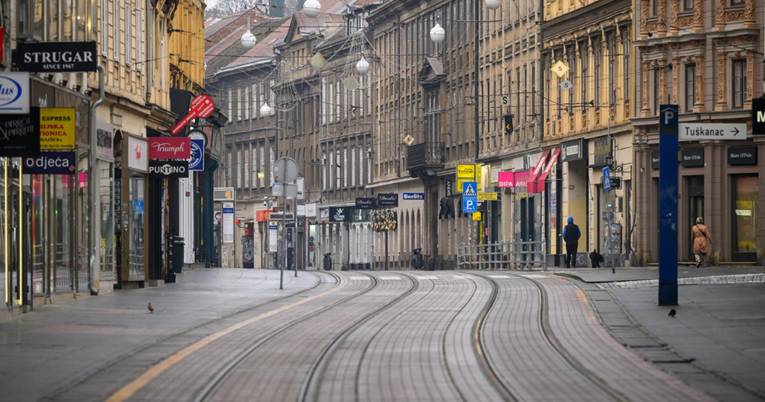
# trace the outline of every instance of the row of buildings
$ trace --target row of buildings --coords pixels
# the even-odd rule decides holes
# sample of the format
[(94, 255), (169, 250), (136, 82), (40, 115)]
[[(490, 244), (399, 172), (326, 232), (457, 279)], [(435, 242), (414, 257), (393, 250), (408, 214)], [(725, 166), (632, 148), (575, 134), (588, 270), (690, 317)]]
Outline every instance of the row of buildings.
[[(18, 47), (27, 44), (43, 46), (50, 41), (49, 51), (70, 51), (94, 62), (88, 71), (56, 72), (69, 66), (49, 64), (50, 73), (36, 71), (29, 74), (29, 88), (19, 86), (21, 97), (29, 97), (30, 105), (41, 113), (74, 112), (72, 145), (31, 158), (18, 157), (6, 148), (0, 161), (0, 261), (4, 266), (0, 286), (7, 308), (2, 315), (49, 301), (60, 295), (75, 292), (104, 293), (114, 289), (155, 286), (173, 278), (177, 268), (184, 263), (212, 263), (217, 256), (204, 248), (214, 242), (212, 201), (213, 175), (220, 161), (224, 116), (217, 110), (205, 119), (197, 118), (190, 124), (205, 137), (205, 168), (177, 179), (150, 172), (149, 142), (152, 137), (170, 137), (170, 129), (188, 113), (191, 97), (204, 93), (204, 2), (197, 0), (118, 0), (75, 1), (2, 0), (2, 56), (0, 70), (5, 90), (9, 84), (5, 74), (14, 71), (32, 71), (19, 64)], [(54, 171), (51, 160), (67, 165), (69, 169)], [(186, 248), (171, 247), (184, 239)], [(3, 122), (18, 115), (2, 114)], [(78, 50), (95, 46), (95, 53)], [(43, 168), (33, 171), (27, 169), (34, 165)]]
[[(680, 261), (692, 261), (690, 231), (696, 218), (702, 216), (716, 238), (710, 257), (714, 263), (759, 263), (765, 254), (765, 214), (760, 213), (765, 164), (759, 164), (765, 146), (752, 132), (752, 100), (763, 95), (763, 68), (765, 5), (755, 0), (533, 0), (352, 1), (323, 0), (320, 14), (289, 9), (279, 17), (260, 18), (253, 9), (210, 24), (206, 27), (206, 88), (227, 117), (221, 168), (217, 171), (216, 185), (236, 188), (237, 215), (254, 223), (250, 241), (241, 230), (234, 236), (239, 248), (221, 248), (230, 266), (242, 266), (242, 258), (252, 258), (254, 267), (268, 266), (268, 219), (262, 212), (271, 207), (271, 167), (275, 159), (287, 156), (297, 160), (305, 185), (300, 204), (306, 217), (294, 240), (298, 257), (314, 267), (323, 264), (323, 254), (331, 254), (334, 267), (411, 267), (414, 248), (439, 268), (455, 267), (460, 245), (531, 240), (542, 244), (551, 264), (562, 265), (563, 246), (560, 235), (569, 215), (582, 229), (580, 265), (586, 264), (585, 253), (593, 249), (615, 256), (615, 264), (647, 265), (658, 262), (659, 213), (658, 105), (679, 104), (681, 124), (739, 123), (747, 129), (735, 137), (680, 140), (679, 236)], [(469, 164), (484, 193), (496, 193), (481, 204), (480, 223), (461, 211), (458, 169)], [(357, 202), (395, 193), (396, 205), (383, 211), (357, 208)], [(248, 50), (239, 42), (249, 25), (258, 43)], [(603, 191), (602, 168), (610, 167), (614, 190)], [(254, 243), (252, 255), (237, 253), (242, 241)], [(380, 220), (394, 221), (395, 230), (380, 230)], [(338, 208), (345, 208), (349, 216), (335, 216)], [(513, 184), (499, 180), (512, 172)]]

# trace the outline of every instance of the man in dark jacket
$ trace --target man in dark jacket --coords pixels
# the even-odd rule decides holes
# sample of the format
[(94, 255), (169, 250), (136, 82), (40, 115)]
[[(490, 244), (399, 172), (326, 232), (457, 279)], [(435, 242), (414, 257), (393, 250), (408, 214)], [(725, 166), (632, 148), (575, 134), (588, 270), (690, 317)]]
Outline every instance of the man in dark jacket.
[(581, 236), (580, 228), (572, 222), (574, 222), (573, 217), (568, 217), (568, 224), (564, 228), (562, 236), (566, 244), (566, 250), (565, 267), (568, 268), (571, 266), (576, 269), (576, 264), (578, 241)]

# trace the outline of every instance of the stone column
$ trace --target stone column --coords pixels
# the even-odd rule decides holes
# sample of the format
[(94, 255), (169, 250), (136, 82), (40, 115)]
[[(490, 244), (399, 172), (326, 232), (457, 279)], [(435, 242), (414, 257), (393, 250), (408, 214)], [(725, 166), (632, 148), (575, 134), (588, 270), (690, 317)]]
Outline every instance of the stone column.
[[(681, 71), (683, 66), (679, 57), (673, 57), (672, 62), (673, 67), (672, 72), (672, 98), (670, 103), (679, 104), (680, 99)], [(686, 110), (683, 107), (682, 110)]]
[(747, 63), (746, 68), (747, 90), (746, 97), (744, 105), (744, 109), (751, 109), (752, 104), (752, 100), (754, 97), (754, 89), (756, 84), (754, 67), (755, 63), (755, 54), (751, 51), (747, 51)]
[(667, 19), (666, 18), (667, 4), (667, 0), (657, 0), (657, 36), (660, 37), (666, 36), (667, 31), (666, 24)]
[(680, 4), (680, 0), (670, 0), (670, 24), (669, 35), (674, 36), (678, 35), (679, 31), (679, 20)]
[(693, 28), (693, 32), (703, 32), (703, 12), (704, 0), (694, 0), (693, 7), (693, 24), (692, 22)]
[(745, 0), (744, 19), (744, 27), (756, 27), (755, 8), (755, 0)]
[(715, 111), (722, 111), (727, 110), (727, 78), (728, 80), (727, 71), (727, 55), (724, 53), (718, 53), (717, 57), (718, 59), (718, 98), (717, 102), (715, 106)]
[[(659, 104), (664, 104), (664, 102), (671, 103), (673, 102), (668, 102), (667, 93), (668, 89), (667, 80), (667, 70), (669, 70), (665, 67), (659, 69)], [(658, 61), (659, 66), (666, 66), (666, 59), (662, 59)], [(656, 105), (657, 110), (659, 105)], [(676, 99), (674, 100), (676, 104)]]
[(639, 35), (640, 39), (647, 39), (648, 30), (647, 29), (647, 22), (649, 11), (649, 0), (640, 0), (640, 31)]
[(726, 0), (717, 0), (715, 5), (716, 9), (716, 14), (715, 25), (714, 30), (723, 30), (725, 27), (725, 9), (727, 2)]
[(650, 112), (649, 93), (650, 88), (649, 75), (651, 70), (650, 67), (650, 61), (646, 60), (642, 60), (642, 73), (641, 71), (642, 78), (642, 108), (640, 113), (642, 117), (646, 117), (650, 116)]
[(705, 110), (704, 95), (704, 72), (705, 66), (704, 61), (704, 57), (703, 53), (701, 53), (695, 56), (695, 102), (693, 110), (696, 113), (702, 112)]

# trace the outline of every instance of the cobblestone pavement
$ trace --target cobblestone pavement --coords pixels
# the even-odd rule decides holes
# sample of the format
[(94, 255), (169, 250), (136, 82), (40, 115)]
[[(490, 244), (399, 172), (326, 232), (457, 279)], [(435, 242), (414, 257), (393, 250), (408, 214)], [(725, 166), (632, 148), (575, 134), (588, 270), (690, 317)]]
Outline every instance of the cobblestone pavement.
[[(122, 322), (119, 312), (133, 322), (122, 329), (94, 337), (99, 342), (76, 349), (82, 369), (51, 377), (34, 376), (24, 384), (6, 384), (14, 364), (3, 364), (0, 379), (0, 400), (105, 401), (524, 401), (710, 401), (714, 399), (628, 349), (611, 334), (597, 316), (591, 299), (571, 280), (540, 272), (417, 272), (305, 272), (288, 284), (289, 293), (272, 289), (278, 271), (220, 270), (191, 273), (188, 283), (94, 299), (107, 301), (98, 307), (111, 309), (110, 320)], [(37, 331), (61, 331), (84, 307), (50, 307), (59, 313), (47, 318), (33, 315), (34, 328), (26, 322), (0, 324), (3, 357), (7, 351), (13, 362), (45, 354), (45, 344), (77, 342), (50, 334), (36, 340), (34, 352), (25, 339)], [(236, 294), (251, 296), (248, 304), (226, 295), (238, 273), (251, 282)], [(108, 358), (91, 356), (113, 343), (121, 346), (124, 337), (145, 339), (130, 348), (116, 348)], [(126, 306), (141, 303), (148, 297), (160, 308), (156, 314), (134, 311)], [(50, 371), (68, 372), (65, 356), (47, 360)], [(220, 301), (215, 314), (206, 315), (207, 298)], [(110, 298), (124, 301), (108, 308)], [(20, 342), (9, 342), (14, 331)], [(164, 301), (155, 296), (171, 293)], [(29, 390), (36, 383), (40, 389)]]

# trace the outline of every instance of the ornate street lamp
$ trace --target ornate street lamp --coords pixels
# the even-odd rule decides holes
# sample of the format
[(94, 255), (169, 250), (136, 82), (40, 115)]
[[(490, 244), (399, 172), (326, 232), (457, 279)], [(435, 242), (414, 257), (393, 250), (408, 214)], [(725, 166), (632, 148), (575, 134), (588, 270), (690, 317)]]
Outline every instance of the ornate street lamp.
[(363, 55), (362, 57), (356, 64), (356, 69), (359, 74), (364, 75), (368, 73), (369, 72), (370, 66), (369, 62), (367, 62)]
[(320, 13), (321, 9), (321, 5), (318, 0), (306, 0), (303, 6), (303, 10), (306, 15), (311, 18), (315, 18)]
[(438, 44), (442, 43), (445, 39), (445, 30), (437, 23), (430, 31), (430, 37), (433, 42), (437, 44)]

